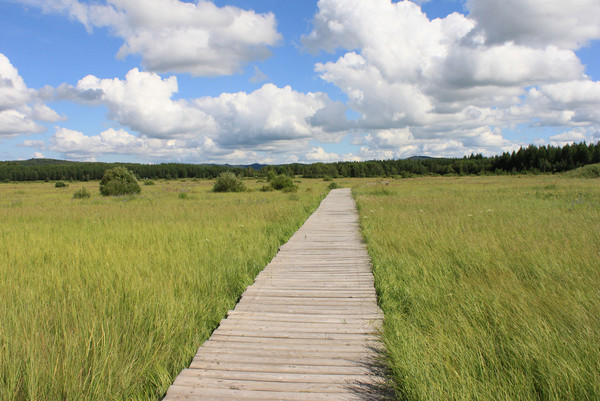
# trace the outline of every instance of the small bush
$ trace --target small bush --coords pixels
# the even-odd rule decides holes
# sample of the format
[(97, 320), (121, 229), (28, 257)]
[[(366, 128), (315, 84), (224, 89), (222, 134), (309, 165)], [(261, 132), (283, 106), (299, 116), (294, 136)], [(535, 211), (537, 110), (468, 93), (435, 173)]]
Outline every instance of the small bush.
[(55, 187), (58, 188), (63, 188), (68, 187), (68, 184), (62, 181), (58, 181), (55, 183)]
[(296, 185), (289, 187), (284, 187), (282, 190), (282, 192), (290, 193), (294, 193), (297, 192), (298, 189)]
[(273, 191), (273, 188), (269, 185), (263, 185), (260, 189), (260, 191), (265, 192)]
[(282, 190), (285, 188), (289, 188), (296, 187), (293, 181), (289, 176), (283, 175), (276, 175), (278, 176), (273, 176), (270, 180), (270, 184), (273, 189), (278, 190)]
[(155, 185), (155, 182), (151, 180), (145, 180), (144, 183), (145, 186), (148, 186)]
[(124, 167), (117, 167), (106, 170), (100, 182), (100, 193), (105, 196), (114, 195), (136, 194), (141, 192), (141, 188), (138, 183), (137, 180), (132, 172)]
[(217, 178), (213, 186), (212, 192), (242, 192), (246, 190), (246, 188), (244, 184), (240, 178), (236, 176), (233, 172), (228, 171), (220, 174)]
[(596, 164), (593, 164), (578, 168), (565, 173), (565, 176), (573, 178), (600, 178), (600, 163)]
[(323, 178), (323, 181), (329, 182), (327, 181), (333, 181), (333, 178), (331, 176), (327, 175), (326, 174)]
[(91, 194), (86, 188), (82, 187), (82, 188), (74, 192), (73, 198), (80, 199), (90, 198), (91, 196)]
[(328, 189), (332, 190), (333, 189), (337, 189), (341, 187), (336, 183), (334, 182), (331, 182), (328, 187)]
[(178, 195), (179, 199), (188, 199), (188, 193), (184, 192), (180, 192)]

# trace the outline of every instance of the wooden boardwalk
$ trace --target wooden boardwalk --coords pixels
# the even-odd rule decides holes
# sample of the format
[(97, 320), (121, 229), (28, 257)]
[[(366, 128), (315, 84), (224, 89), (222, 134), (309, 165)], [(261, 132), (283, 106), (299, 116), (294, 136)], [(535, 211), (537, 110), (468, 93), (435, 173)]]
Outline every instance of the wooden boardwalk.
[(281, 249), (277, 255), (257, 277), (255, 283), (248, 287), (236, 307), (199, 349), (189, 368), (182, 371), (166, 394), (165, 400), (240, 400), (245, 399), (268, 400), (354, 400), (383, 398), (379, 390), (382, 380), (378, 375), (377, 353), (382, 347), (375, 333), (382, 320), (382, 314), (377, 305), (369, 256), (361, 239), (356, 208), (349, 189), (332, 190), (315, 212)]

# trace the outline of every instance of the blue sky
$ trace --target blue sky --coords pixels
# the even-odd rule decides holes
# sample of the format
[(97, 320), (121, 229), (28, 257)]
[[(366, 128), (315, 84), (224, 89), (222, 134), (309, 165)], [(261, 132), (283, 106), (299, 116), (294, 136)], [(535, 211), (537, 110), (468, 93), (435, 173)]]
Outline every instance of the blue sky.
[(533, 143), (560, 145), (571, 142), (600, 141), (600, 4), (595, 0), (579, 0), (572, 4), (556, 0), (435, 0), (418, 2), (381, 0), (237, 0), (233, 1), (127, 0), (5, 0), (0, 2), (0, 161), (44, 157), (76, 160), (250, 164), (403, 158), (415, 155), (458, 156), (473, 153), (492, 155)]

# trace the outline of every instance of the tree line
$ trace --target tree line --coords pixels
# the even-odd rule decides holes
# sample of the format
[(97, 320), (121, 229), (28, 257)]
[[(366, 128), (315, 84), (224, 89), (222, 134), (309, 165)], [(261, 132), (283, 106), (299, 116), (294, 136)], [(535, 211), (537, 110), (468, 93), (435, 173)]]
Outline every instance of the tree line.
[(491, 157), (485, 157), (480, 154), (467, 156), (460, 158), (438, 158), (416, 157), (408, 159), (302, 164), (298, 163), (274, 166), (257, 166), (261, 169), (250, 166), (205, 165), (174, 163), (152, 164), (122, 163), (78, 162), (47, 159), (33, 159), (25, 161), (14, 161), (0, 162), (0, 181), (71, 180), (84, 181), (101, 179), (106, 169), (122, 166), (132, 171), (139, 178), (154, 179), (201, 178), (215, 178), (224, 171), (231, 171), (245, 177), (265, 177), (280, 174), (292, 176), (298, 175), (308, 178), (339, 177), (379, 177), (433, 175), (462, 175), (544, 173), (558, 173), (574, 169), (589, 164), (600, 163), (600, 142), (593, 144), (582, 143), (568, 144), (562, 147), (533, 145), (514, 151)]

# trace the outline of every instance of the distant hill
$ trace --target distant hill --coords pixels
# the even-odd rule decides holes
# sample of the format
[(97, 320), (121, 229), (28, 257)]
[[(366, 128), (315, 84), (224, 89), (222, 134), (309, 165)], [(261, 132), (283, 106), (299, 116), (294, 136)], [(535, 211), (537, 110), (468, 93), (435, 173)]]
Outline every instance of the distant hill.
[[(88, 163), (86, 162), (72, 161), (56, 159), (42, 158), (31, 158), (33, 159), (24, 160), (6, 161), (3, 163), (10, 163), (15, 165), (28, 166), (34, 166), (57, 165), (65, 164), (82, 163)], [(190, 164), (202, 166), (224, 166), (234, 168), (246, 168), (250, 167), (257, 171), (264, 167), (270, 166), (265, 164), (254, 163), (249, 165), (232, 165), (226, 164), (204, 163), (200, 164), (188, 163)], [(126, 164), (139, 164), (137, 163), (123, 163)], [(177, 164), (189, 164), (187, 163), (174, 163)], [(171, 162), (166, 164), (172, 164)]]
[(235, 168), (246, 168), (250, 167), (255, 170), (260, 170), (261, 168), (269, 166), (270, 165), (264, 164), (254, 163), (250, 165), (233, 165), (225, 164), (225, 166)]
[(9, 162), (17, 165), (28, 166), (39, 166), (50, 165), (63, 164), (78, 163), (71, 161), (54, 159), (44, 158), (36, 158), (34, 159), (22, 160), (12, 161)]
[(587, 165), (567, 172), (563, 175), (573, 178), (600, 178), (600, 163), (595, 163), (597, 164), (593, 164)]
[(459, 158), (441, 158), (417, 155), (405, 159), (375, 160), (360, 162), (353, 161), (326, 163), (321, 162), (309, 164), (296, 163), (281, 165), (269, 165), (257, 163), (242, 165), (164, 163), (154, 164), (90, 162), (76, 162), (53, 159), (35, 159), (0, 162), (0, 182), (47, 180), (74, 180), (85, 181), (101, 179), (106, 169), (117, 166), (124, 166), (134, 172), (138, 177), (155, 179), (200, 178), (204, 179), (215, 178), (224, 171), (232, 171), (245, 177), (266, 176), (272, 174), (283, 174), (307, 178), (340, 177), (408, 177), (416, 175), (464, 175), (538, 173), (560, 173), (592, 164), (596, 165), (574, 171), (571, 176), (596, 177), (600, 175), (600, 142), (592, 144), (582, 143), (568, 144), (561, 147), (532, 145), (512, 152), (505, 152), (501, 155), (486, 158), (481, 154), (473, 154)]

